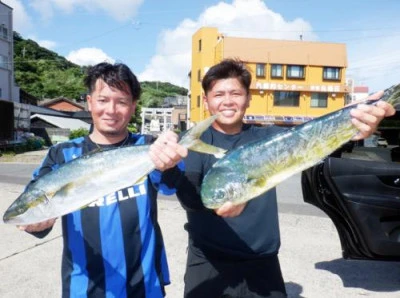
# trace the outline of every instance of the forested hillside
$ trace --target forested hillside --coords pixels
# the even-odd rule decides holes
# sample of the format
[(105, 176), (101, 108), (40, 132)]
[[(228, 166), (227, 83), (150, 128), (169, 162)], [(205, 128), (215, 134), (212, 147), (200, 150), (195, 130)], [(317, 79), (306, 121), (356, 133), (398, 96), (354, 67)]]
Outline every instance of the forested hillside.
[[(77, 99), (86, 92), (85, 88), (82, 81), (86, 68), (70, 62), (63, 57), (54, 52), (40, 46), (34, 41), (30, 39), (25, 39), (18, 33), (14, 31), (14, 58), (15, 76), (16, 82), (22, 89), (40, 99), (49, 98), (54, 98), (62, 96), (72, 99)], [(160, 107), (165, 97), (177, 95), (187, 95), (188, 90), (168, 83), (158, 82), (143, 82), (142, 87), (143, 91), (141, 99), (140, 105), (144, 107)]]

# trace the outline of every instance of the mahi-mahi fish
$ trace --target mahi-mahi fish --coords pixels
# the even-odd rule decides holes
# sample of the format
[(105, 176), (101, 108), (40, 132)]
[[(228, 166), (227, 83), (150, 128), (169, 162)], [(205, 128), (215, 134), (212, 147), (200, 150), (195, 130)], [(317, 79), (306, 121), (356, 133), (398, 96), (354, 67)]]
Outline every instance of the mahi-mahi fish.
[[(148, 153), (150, 145), (140, 145), (122, 147), (90, 154), (77, 158), (46, 174), (28, 186), (24, 192), (18, 197), (6, 211), (3, 217), (3, 221), (9, 224), (24, 225), (36, 223), (61, 216), (85, 207), (99, 198), (112, 192), (134, 184), (141, 180), (155, 168)], [(219, 156), (224, 154), (225, 150), (202, 143), (199, 139), (200, 135), (211, 125), (218, 116), (212, 116), (193, 127), (183, 136), (179, 143), (189, 149), (195, 151), (212, 154)]]
[[(355, 106), (346, 106), (340, 110), (330, 113), (276, 134), (266, 139), (243, 145), (229, 152), (222, 158), (217, 161), (204, 177), (201, 188), (201, 196), (203, 204), (208, 208), (213, 209), (218, 208), (228, 201), (235, 205), (243, 203), (264, 193), (288, 178), (320, 162), (355, 136), (357, 130), (351, 123), (350, 110)], [(400, 103), (400, 84), (387, 88), (380, 99), (394, 105)], [(376, 100), (365, 100), (364, 104), (374, 104)]]

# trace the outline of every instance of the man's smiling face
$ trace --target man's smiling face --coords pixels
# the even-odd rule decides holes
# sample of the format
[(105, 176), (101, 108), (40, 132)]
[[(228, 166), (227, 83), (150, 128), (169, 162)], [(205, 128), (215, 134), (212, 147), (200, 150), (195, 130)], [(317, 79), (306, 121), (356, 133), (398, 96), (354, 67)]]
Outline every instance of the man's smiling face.
[(203, 98), (206, 109), (213, 115), (220, 114), (217, 120), (214, 122), (213, 127), (217, 130), (227, 134), (234, 134), (241, 131), (242, 121), (246, 110), (249, 106), (250, 96), (237, 78), (228, 78), (226, 79), (217, 80), (212, 87)]

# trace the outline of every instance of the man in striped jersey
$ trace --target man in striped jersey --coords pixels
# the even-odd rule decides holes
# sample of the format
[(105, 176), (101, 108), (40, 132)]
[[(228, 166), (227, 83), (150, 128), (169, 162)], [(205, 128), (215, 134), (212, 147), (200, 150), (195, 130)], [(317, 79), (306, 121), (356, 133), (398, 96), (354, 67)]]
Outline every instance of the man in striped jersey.
[[(85, 84), (89, 91), (87, 98), (88, 105), (93, 121), (93, 130), (90, 135), (52, 146), (41, 165), (35, 172), (32, 182), (66, 162), (95, 150), (128, 145), (153, 143), (150, 147), (150, 156), (157, 170), (152, 172), (148, 177), (139, 183), (104, 196), (85, 208), (62, 217), (63, 244), (62, 273), (62, 297), (149, 297), (153, 298), (165, 296), (164, 286), (170, 283), (167, 263), (162, 236), (157, 220), (157, 191), (170, 195), (175, 192), (174, 182), (181, 172), (177, 164), (181, 158), (187, 156), (187, 149), (177, 144), (178, 136), (171, 132), (163, 133), (155, 142), (151, 136), (128, 133), (127, 126), (135, 110), (137, 101), (140, 97), (141, 87), (136, 77), (125, 64), (117, 64), (101, 63), (90, 68), (85, 79)], [(37, 224), (19, 227), (38, 237), (45, 237), (51, 230), (56, 218)]]

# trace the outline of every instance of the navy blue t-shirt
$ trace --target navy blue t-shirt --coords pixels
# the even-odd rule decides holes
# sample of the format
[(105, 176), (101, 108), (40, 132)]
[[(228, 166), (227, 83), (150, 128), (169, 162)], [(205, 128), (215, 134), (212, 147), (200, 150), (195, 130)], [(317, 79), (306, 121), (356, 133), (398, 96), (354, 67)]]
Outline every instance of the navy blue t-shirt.
[[(224, 259), (253, 259), (277, 254), (280, 244), (280, 238), (276, 194), (275, 188), (258, 197), (248, 201), (246, 208), (239, 216), (231, 218), (225, 218), (218, 216), (211, 210), (205, 208), (201, 202), (200, 189), (203, 178), (208, 171), (217, 160), (213, 155), (205, 154), (189, 151), (188, 157), (184, 159), (185, 173), (179, 185), (177, 194), (182, 206), (186, 209), (188, 222), (186, 228), (197, 254)], [(224, 134), (211, 127), (200, 138), (206, 143), (229, 150), (236, 148), (241, 145), (266, 138), (284, 129), (276, 126), (260, 127), (249, 125), (244, 125), (240, 133), (232, 135)]]

